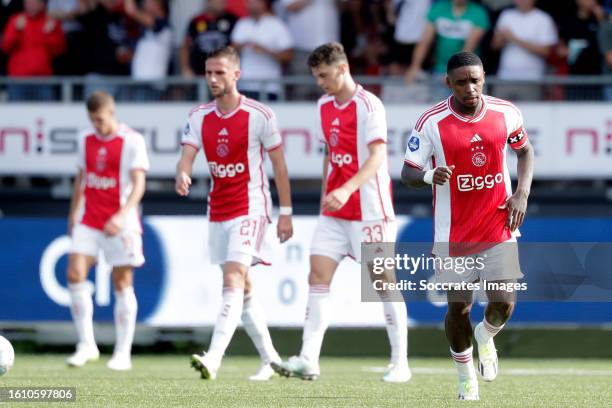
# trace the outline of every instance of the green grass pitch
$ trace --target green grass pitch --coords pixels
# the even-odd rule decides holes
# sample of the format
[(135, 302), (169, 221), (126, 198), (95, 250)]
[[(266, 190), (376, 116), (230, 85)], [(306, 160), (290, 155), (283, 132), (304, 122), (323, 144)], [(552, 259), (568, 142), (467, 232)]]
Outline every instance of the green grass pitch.
[(480, 383), (480, 402), (456, 401), (456, 375), (450, 359), (431, 359), (413, 358), (410, 363), (413, 370), (413, 378), (408, 384), (385, 384), (380, 381), (386, 360), (379, 358), (323, 358), (321, 362), (322, 376), (318, 381), (313, 382), (275, 377), (269, 382), (259, 383), (248, 381), (247, 377), (258, 369), (259, 361), (256, 357), (227, 357), (215, 381), (203, 381), (189, 365), (189, 356), (165, 355), (136, 355), (133, 360), (134, 368), (131, 372), (113, 372), (105, 367), (108, 355), (80, 369), (69, 368), (64, 365), (65, 355), (17, 355), (14, 368), (5, 376), (0, 378), (0, 387), (71, 386), (77, 389), (77, 403), (0, 404), (0, 406), (135, 407), (412, 407), (478, 406), (497, 407), (588, 407), (609, 406), (612, 399), (612, 360), (574, 360), (500, 359), (500, 375), (494, 383)]

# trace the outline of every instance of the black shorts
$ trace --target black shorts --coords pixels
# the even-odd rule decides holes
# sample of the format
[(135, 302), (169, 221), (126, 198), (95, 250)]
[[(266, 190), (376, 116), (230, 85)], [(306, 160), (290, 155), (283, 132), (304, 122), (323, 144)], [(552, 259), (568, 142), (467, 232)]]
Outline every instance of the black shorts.
[(399, 64), (404, 66), (408, 66), (411, 64), (412, 56), (416, 43), (409, 43), (411, 44), (403, 43), (399, 43), (394, 41), (391, 48), (390, 62)]

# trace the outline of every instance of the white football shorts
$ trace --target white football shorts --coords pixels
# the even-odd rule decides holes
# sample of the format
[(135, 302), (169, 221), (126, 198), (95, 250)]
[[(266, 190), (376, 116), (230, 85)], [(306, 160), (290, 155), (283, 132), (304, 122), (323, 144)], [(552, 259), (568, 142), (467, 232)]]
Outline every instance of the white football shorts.
[(145, 261), (143, 253), (142, 237), (140, 233), (135, 231), (124, 231), (114, 236), (108, 236), (102, 231), (79, 223), (74, 226), (71, 237), (72, 241), (70, 252), (90, 256), (97, 258), (100, 251), (102, 251), (108, 264), (114, 267), (121, 266), (128, 266), (139, 267), (143, 265)]
[(361, 243), (388, 242), (395, 242), (397, 233), (397, 224), (395, 220), (351, 221), (323, 215), (319, 215), (317, 225), (313, 237), (310, 250), (311, 255), (319, 255), (329, 257), (339, 262), (346, 256), (348, 256), (361, 263)]
[(518, 244), (515, 237), (509, 240), (498, 244), (472, 255), (453, 257), (442, 257), (442, 262), (436, 265), (435, 277), (437, 282), (446, 283), (458, 283), (462, 282), (471, 283), (484, 280), (488, 281), (517, 280), (523, 278), (519, 261)]
[(229, 261), (240, 263), (247, 266), (258, 264), (270, 265), (269, 248), (268, 240), (266, 232), (267, 228), (270, 223), (266, 216), (253, 216), (245, 215), (227, 221), (217, 222), (210, 222), (209, 227), (209, 250), (211, 263), (222, 265)]

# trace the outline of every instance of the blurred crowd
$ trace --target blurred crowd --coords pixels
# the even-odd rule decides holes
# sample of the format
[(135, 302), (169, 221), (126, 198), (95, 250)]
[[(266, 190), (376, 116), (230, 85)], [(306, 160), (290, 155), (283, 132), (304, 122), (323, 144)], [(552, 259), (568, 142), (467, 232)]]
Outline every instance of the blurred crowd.
[[(117, 95), (120, 87), (103, 81), (106, 76), (123, 76), (152, 83), (129, 87), (129, 97), (139, 100), (162, 98), (164, 87), (153, 83), (171, 75), (189, 78), (204, 75), (204, 56), (213, 49), (232, 43), (240, 50), (242, 62), (242, 92), (274, 101), (279, 95), (279, 84), (273, 81), (263, 84), (248, 80), (277, 80), (285, 75), (309, 75), (306, 59), (315, 47), (328, 41), (340, 41), (348, 53), (355, 74), (382, 76), (402, 76), (416, 99), (421, 78), (442, 79), (449, 56), (461, 50), (478, 52), (482, 57), (487, 74), (514, 81), (512, 86), (500, 85), (495, 88), (496, 96), (512, 99), (581, 99), (581, 87), (564, 87), (561, 95), (542, 94), (542, 88), (520, 83), (539, 79), (546, 75), (612, 75), (612, 0), (241, 0), (0, 0), (0, 75), (13, 77), (84, 76), (91, 89), (103, 87)], [(34, 94), (38, 100), (54, 99), (52, 87), (16, 83), (7, 85), (8, 99), (23, 100)], [(290, 96), (296, 99), (312, 97), (313, 87), (296, 84), (290, 88)], [(612, 100), (612, 86), (598, 86), (588, 98)], [(434, 80), (433, 95), (447, 93), (441, 81)]]

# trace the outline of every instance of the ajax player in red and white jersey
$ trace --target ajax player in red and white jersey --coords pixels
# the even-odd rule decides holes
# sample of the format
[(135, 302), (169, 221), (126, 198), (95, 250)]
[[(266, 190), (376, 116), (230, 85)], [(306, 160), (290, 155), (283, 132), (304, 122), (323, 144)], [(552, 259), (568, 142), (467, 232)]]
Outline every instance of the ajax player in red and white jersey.
[(268, 181), (264, 167), (264, 154), (268, 155), (272, 163), (279, 195), (280, 207), (277, 234), (282, 243), (292, 237), (290, 186), (281, 141), (274, 114), (269, 107), (239, 94), (236, 87), (240, 74), (238, 53), (231, 47), (224, 47), (210, 54), (206, 61), (206, 79), (214, 101), (197, 107), (191, 111), (184, 130), (182, 155), (177, 167), (175, 190), (179, 195), (186, 196), (189, 192), (193, 163), (199, 150), (203, 150), (210, 170), (212, 184), (208, 198), (209, 236), (209, 249), (212, 263), (221, 265), (223, 270), (223, 305), (217, 320), (208, 352), (192, 356), (192, 366), (201, 373), (202, 379), (214, 379), (225, 351), (241, 318), (247, 332), (255, 344), (263, 360), (259, 373), (249, 378), (253, 380), (267, 380), (274, 374), (269, 363), (281, 361), (273, 346), (261, 308), (252, 294), (248, 271), (250, 266), (258, 263), (269, 264), (268, 246), (265, 241), (266, 229), (271, 222), (271, 200)]
[(93, 307), (90, 284), (85, 278), (101, 250), (105, 259), (113, 268), (112, 275), (116, 301), (114, 310), (116, 330), (116, 342), (113, 355), (106, 366), (116, 370), (129, 370), (131, 366), (131, 351), (137, 312), (137, 302), (133, 287), (133, 268), (141, 266), (144, 262), (142, 246), (142, 231), (137, 207), (145, 191), (145, 176), (149, 166), (144, 137), (115, 119), (115, 105), (112, 96), (104, 92), (95, 92), (87, 99), (87, 110), (94, 129), (83, 132), (80, 139), (80, 149), (78, 163), (79, 171), (75, 180), (69, 218), (69, 230), (72, 240), (67, 276), (71, 302), (71, 310), (79, 340), (76, 352), (66, 360), (69, 365), (79, 367), (99, 357), (93, 331)]
[[(512, 103), (482, 94), (484, 73), (481, 60), (473, 53), (462, 52), (454, 55), (447, 63), (447, 83), (452, 92), (450, 97), (423, 113), (417, 121), (408, 142), (402, 174), (402, 181), (411, 188), (433, 185), (434, 201), (434, 254), (440, 257), (462, 257), (479, 258), (483, 267), (464, 270), (436, 270), (436, 280), (450, 283), (497, 282), (513, 284), (522, 277), (515, 237), (524, 219), (533, 173), (533, 150), (525, 130), (521, 113)], [(459, 399), (478, 399), (478, 384), (472, 358), (472, 328), (469, 315), (473, 299), (471, 290), (447, 290), (448, 309), (446, 320), (446, 332), (451, 348), (451, 354), (459, 373)], [(492, 381), (497, 377), (498, 362), (493, 337), (501, 329), (512, 313), (516, 296), (515, 292), (487, 290), (488, 302), (483, 321), (475, 327), (474, 336), (478, 344), (479, 372), (484, 381)], [(518, 156), (518, 184), (513, 194), (506, 161), (506, 151), (509, 146)]]
[[(361, 262), (361, 242), (396, 242), (396, 225), (391, 193), (391, 184), (387, 162), (387, 126), (384, 106), (378, 98), (354, 82), (350, 73), (347, 58), (342, 45), (334, 42), (317, 47), (310, 56), (308, 63), (319, 86), (327, 93), (318, 101), (316, 130), (326, 149), (324, 167), (321, 212), (311, 245), (309, 292), (301, 353), (280, 365), (272, 366), (281, 375), (299, 377), (305, 379), (316, 379), (319, 375), (319, 356), (324, 334), (330, 318), (329, 288), (338, 264), (347, 255)], [(394, 302), (386, 293), (382, 298), (384, 302), (384, 314), (392, 350), (391, 365), (383, 380), (391, 382), (405, 382), (411, 378), (407, 357), (407, 312), (403, 301)]]

